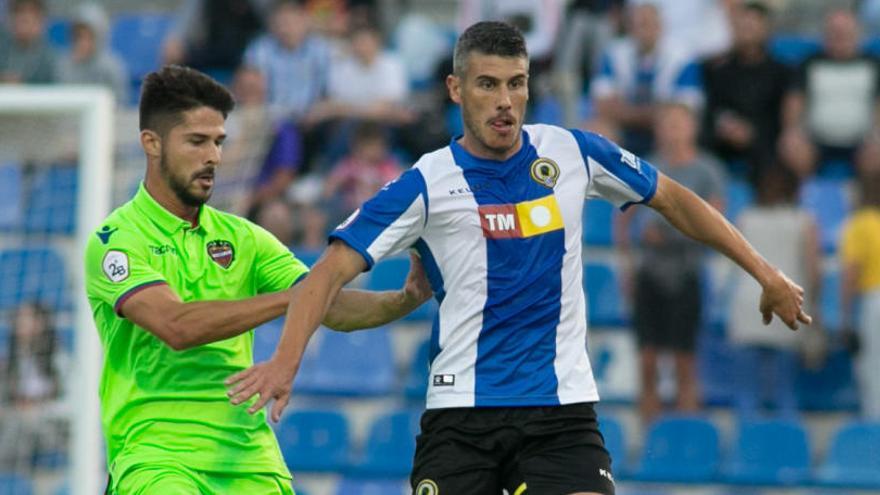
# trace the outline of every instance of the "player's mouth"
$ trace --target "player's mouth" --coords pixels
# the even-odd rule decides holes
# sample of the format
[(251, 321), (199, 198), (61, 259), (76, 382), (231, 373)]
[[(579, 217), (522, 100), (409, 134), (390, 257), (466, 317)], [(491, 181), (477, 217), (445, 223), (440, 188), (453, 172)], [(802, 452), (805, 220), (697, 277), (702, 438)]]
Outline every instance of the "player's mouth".
[(516, 121), (513, 117), (506, 115), (502, 115), (494, 118), (489, 121), (489, 126), (497, 133), (504, 136), (508, 135), (514, 131)]
[(214, 172), (204, 172), (196, 175), (195, 180), (202, 186), (206, 188), (212, 187), (214, 183)]

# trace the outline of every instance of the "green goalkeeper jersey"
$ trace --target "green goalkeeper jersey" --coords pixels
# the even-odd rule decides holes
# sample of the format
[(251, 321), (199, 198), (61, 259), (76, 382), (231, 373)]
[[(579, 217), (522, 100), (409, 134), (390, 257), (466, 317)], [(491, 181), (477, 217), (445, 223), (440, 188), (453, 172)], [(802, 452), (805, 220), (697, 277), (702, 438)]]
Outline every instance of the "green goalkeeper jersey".
[(133, 466), (146, 463), (184, 465), (192, 469), (211, 472), (270, 473), (290, 478), (277, 442), (263, 412), (249, 416), (244, 406), (230, 406), (223, 381), (230, 375), (253, 364), (253, 332), (177, 352), (148, 331), (132, 323), (118, 312), (125, 300), (138, 291), (159, 284), (167, 284), (184, 302), (241, 299), (287, 289), (307, 274), (308, 268), (271, 234), (245, 219), (203, 205), (196, 227), (159, 206), (142, 184), (133, 199), (113, 212), (90, 239), (85, 256), (86, 291), (104, 350), (104, 360), (99, 392), (110, 473), (118, 477)]

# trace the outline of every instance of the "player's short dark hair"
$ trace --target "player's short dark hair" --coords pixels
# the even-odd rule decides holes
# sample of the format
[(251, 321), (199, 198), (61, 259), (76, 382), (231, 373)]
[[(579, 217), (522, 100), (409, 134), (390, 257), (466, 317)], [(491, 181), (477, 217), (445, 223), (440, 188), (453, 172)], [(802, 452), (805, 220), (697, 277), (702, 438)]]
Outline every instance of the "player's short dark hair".
[(463, 75), (465, 70), (468, 56), (473, 52), (488, 55), (495, 55), (503, 57), (528, 57), (525, 40), (521, 31), (516, 27), (508, 23), (495, 21), (483, 21), (472, 25), (464, 31), (458, 39), (455, 47), (453, 59), (453, 73), (459, 76)]
[(148, 129), (163, 134), (182, 121), (182, 113), (200, 107), (208, 107), (218, 111), (226, 118), (234, 107), (234, 100), (230, 92), (216, 81), (202, 72), (182, 66), (170, 65), (149, 74), (145, 77), (140, 96), (139, 115), (140, 130)]

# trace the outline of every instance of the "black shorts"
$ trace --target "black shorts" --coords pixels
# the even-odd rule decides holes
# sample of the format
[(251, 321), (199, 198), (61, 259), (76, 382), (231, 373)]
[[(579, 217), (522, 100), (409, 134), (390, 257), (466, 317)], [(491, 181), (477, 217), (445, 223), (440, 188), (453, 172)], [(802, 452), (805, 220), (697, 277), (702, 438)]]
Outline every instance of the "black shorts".
[(682, 274), (683, 279), (676, 289), (671, 291), (649, 274), (641, 271), (637, 274), (633, 312), (633, 321), (639, 347), (652, 347), (665, 350), (693, 352), (696, 344), (696, 339), (702, 320), (702, 302), (701, 281), (699, 273)]
[[(511, 495), (566, 495), (577, 492), (591, 492), (614, 495), (614, 485), (610, 457), (605, 447), (592, 404), (583, 403), (560, 406), (542, 407), (462, 408), (428, 410), (422, 416), (411, 480), (414, 495), (500, 495), (505, 488)], [(522, 492), (523, 482), (528, 488)]]

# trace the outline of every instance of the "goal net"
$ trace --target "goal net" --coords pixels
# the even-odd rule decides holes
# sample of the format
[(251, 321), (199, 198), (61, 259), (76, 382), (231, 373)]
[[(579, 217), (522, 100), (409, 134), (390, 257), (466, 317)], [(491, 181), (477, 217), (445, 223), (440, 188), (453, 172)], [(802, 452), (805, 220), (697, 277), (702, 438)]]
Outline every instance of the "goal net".
[[(17, 493), (89, 495), (102, 492), (106, 482), (106, 466), (97, 392), (103, 356), (84, 290), (82, 261), (84, 245), (106, 215), (131, 197), (145, 174), (145, 160), (139, 144), (137, 109), (116, 107), (109, 93), (100, 88), (65, 86), (0, 86), (0, 474)], [(268, 121), (260, 109), (242, 109), (233, 114), (227, 124), (228, 135), (212, 205), (241, 214), (247, 192), (265, 151)]]

